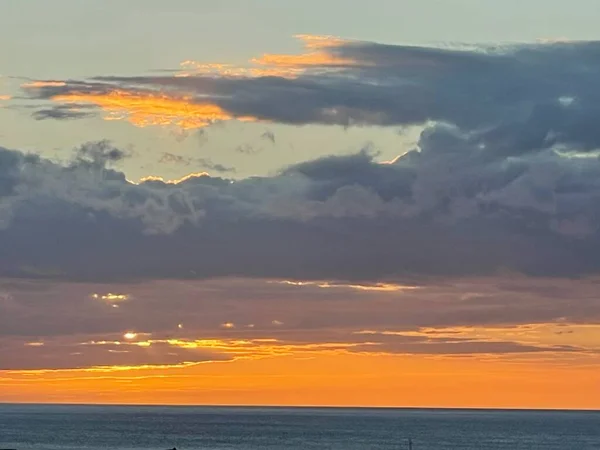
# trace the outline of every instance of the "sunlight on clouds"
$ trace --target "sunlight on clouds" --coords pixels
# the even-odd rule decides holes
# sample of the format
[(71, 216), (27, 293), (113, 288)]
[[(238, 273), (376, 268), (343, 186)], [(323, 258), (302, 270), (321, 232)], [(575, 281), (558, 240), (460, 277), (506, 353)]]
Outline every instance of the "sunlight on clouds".
[(268, 76), (288, 78), (293, 78), (297, 76), (303, 71), (299, 68), (271, 67), (258, 68), (254, 67), (242, 67), (226, 64), (202, 63), (190, 60), (186, 60), (180, 64), (181, 70), (174, 77), (210, 76), (230, 78), (257, 77), (264, 77)]
[(544, 323), (540, 324), (521, 325), (512, 327), (464, 327), (436, 330), (424, 330), (435, 333), (439, 336), (451, 336), (455, 336), (474, 339), (491, 340), (509, 340), (523, 344), (576, 346), (591, 350), (600, 350), (600, 325), (590, 324)]
[(28, 89), (34, 88), (55, 87), (61, 87), (66, 85), (67, 84), (63, 81), (40, 80), (22, 84), (20, 87)]
[(471, 327), (421, 328), (416, 331), (366, 330), (356, 332), (353, 334), (368, 335), (438, 338), (449, 339), (465, 339), (478, 342), (501, 342), (514, 343), (522, 345), (533, 345), (541, 347), (564, 346), (578, 347), (586, 351), (595, 351), (600, 350), (600, 325), (589, 324), (545, 323), (510, 326), (486, 327), (477, 326)]
[[(336, 342), (300, 343), (287, 342), (272, 338), (255, 339), (150, 339), (145, 341), (131, 342), (97, 341), (80, 344), (84, 345), (107, 346), (118, 345), (122, 347), (133, 346), (150, 347), (154, 345), (167, 344), (172, 347), (190, 350), (206, 350), (230, 357), (231, 360), (242, 359), (257, 359), (304, 354), (308, 353), (315, 354), (323, 352), (330, 353), (346, 352), (356, 347), (377, 344), (365, 342), (356, 343)], [(211, 362), (219, 362), (222, 360), (216, 359)], [(130, 340), (134, 338), (126, 338)]]
[(329, 36), (305, 35), (296, 35), (295, 37), (303, 42), (306, 49), (311, 51), (299, 55), (281, 54), (265, 54), (259, 58), (255, 58), (251, 60), (252, 63), (264, 66), (268, 68), (287, 69), (293, 74), (301, 73), (312, 67), (328, 68), (341, 67), (357, 64), (354, 60), (347, 58), (341, 58), (330, 51), (349, 42), (340, 38)]
[(412, 286), (384, 283), (378, 283), (370, 285), (337, 283), (325, 281), (318, 282), (312, 281), (294, 281), (284, 280), (282, 281), (274, 281), (273, 283), (303, 287), (301, 286), (310, 286), (325, 289), (345, 289), (361, 291), (388, 292), (396, 292), (420, 289), (416, 286)]
[(115, 303), (124, 302), (130, 299), (130, 296), (126, 294), (118, 294), (108, 293), (103, 295), (95, 293), (91, 295), (91, 299), (103, 301), (109, 303)]
[[(63, 105), (93, 105), (105, 112), (104, 119), (108, 121), (126, 121), (135, 126), (143, 128), (151, 126), (174, 127), (183, 130), (199, 129), (218, 122), (234, 120), (246, 122), (259, 121), (255, 116), (234, 116), (212, 102), (192, 96), (182, 91), (165, 92), (132, 91), (116, 88), (109, 92), (100, 91), (96, 92), (73, 91), (52, 96), (50, 100)], [(183, 61), (179, 72), (173, 76), (177, 77), (211, 76), (243, 78), (272, 77), (295, 78), (306, 72), (327, 72), (357, 64), (352, 59), (338, 57), (333, 50), (349, 41), (329, 36), (298, 35), (295, 37), (302, 42), (306, 52), (298, 54), (265, 54), (250, 61), (248, 67), (241, 67), (228, 64), (214, 63), (202, 63), (190, 60)], [(22, 89), (29, 90), (67, 86), (66, 81), (38, 80), (20, 85)]]
[(210, 63), (202, 63), (191, 60), (187, 60), (181, 63), (182, 71), (175, 76), (180, 77), (203, 76), (234, 77), (270, 77), (295, 78), (309, 70), (318, 68), (324, 71), (337, 67), (354, 65), (355, 61), (348, 58), (341, 58), (331, 53), (332, 50), (349, 42), (345, 40), (332, 36), (298, 35), (294, 37), (301, 41), (306, 52), (297, 55), (289, 54), (265, 54), (260, 57), (251, 59), (249, 67), (237, 66), (228, 64)]
[(134, 184), (138, 184), (151, 181), (155, 181), (162, 182), (166, 184), (171, 184), (176, 185), (192, 179), (203, 177), (210, 176), (208, 172), (197, 172), (188, 174), (181, 178), (173, 180), (166, 180), (162, 177), (158, 176), (146, 176), (140, 179), (138, 183), (132, 183)]
[(108, 93), (71, 93), (52, 96), (53, 101), (64, 104), (91, 104), (101, 108), (106, 113), (105, 120), (125, 120), (138, 127), (159, 126), (174, 126), (185, 130), (202, 128), (216, 122), (235, 119), (242, 121), (255, 121), (254, 117), (233, 117), (218, 106), (210, 103), (196, 103), (191, 96), (182, 94), (170, 96), (166, 94), (145, 92), (130, 92), (122, 90), (115, 90)]
[(20, 370), (9, 370), (3, 371), (4, 374), (11, 375), (21, 375), (35, 377), (42, 375), (52, 375), (64, 373), (75, 373), (79, 374), (92, 373), (117, 373), (133, 371), (158, 370), (163, 370), (183, 368), (201, 364), (204, 362), (184, 362), (179, 364), (166, 364), (138, 365), (98, 366), (83, 368), (55, 369), (42, 369)]

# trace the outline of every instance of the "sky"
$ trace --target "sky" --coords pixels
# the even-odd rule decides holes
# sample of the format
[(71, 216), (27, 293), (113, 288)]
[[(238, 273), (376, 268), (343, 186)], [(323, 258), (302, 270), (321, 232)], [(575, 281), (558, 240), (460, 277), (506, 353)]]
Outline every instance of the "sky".
[(0, 402), (561, 408), (600, 408), (600, 182), (600, 41), (596, 0), (549, 1), (429, 0), (314, 1), (238, 0), (220, 1), (0, 0)]

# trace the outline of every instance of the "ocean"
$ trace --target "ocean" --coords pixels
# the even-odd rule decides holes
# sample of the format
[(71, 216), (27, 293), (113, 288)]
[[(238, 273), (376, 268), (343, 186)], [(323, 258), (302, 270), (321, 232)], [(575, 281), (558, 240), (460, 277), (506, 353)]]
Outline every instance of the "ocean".
[(210, 449), (231, 450), (285, 449), (393, 450), (408, 449), (408, 438), (412, 439), (414, 450), (456, 450), (460, 449), (519, 450), (585, 450), (600, 449), (600, 412), (467, 410), (305, 408), (160, 407), (110, 406), (4, 405), (0, 405), (0, 449), (33, 450), (138, 450), (166, 450), (174, 447), (178, 450)]

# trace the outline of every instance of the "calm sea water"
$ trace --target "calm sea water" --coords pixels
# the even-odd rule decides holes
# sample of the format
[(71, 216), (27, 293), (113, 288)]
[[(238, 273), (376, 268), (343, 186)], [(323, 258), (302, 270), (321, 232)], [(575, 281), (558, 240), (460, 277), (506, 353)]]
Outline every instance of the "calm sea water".
[(0, 449), (35, 450), (124, 449), (164, 450), (175, 446), (178, 450), (211, 449), (249, 450), (254, 449), (293, 449), (388, 450), (408, 449), (407, 438), (412, 438), (414, 450), (479, 449), (533, 450), (538, 449), (584, 450), (600, 449), (600, 412), (485, 411), (467, 410), (424, 410), (248, 408), (175, 407), (72, 406), (0, 405)]

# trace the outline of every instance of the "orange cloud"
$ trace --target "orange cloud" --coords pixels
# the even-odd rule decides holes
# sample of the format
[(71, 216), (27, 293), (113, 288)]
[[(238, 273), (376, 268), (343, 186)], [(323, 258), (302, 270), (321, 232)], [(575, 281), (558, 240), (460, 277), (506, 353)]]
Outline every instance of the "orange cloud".
[(266, 67), (266, 70), (278, 70), (291, 76), (295, 76), (312, 68), (318, 68), (328, 69), (339, 67), (355, 65), (357, 62), (349, 58), (343, 58), (336, 55), (331, 51), (349, 42), (343, 39), (331, 36), (308, 35), (304, 34), (294, 36), (298, 39), (302, 41), (307, 52), (296, 55), (286, 54), (265, 54), (259, 58), (251, 59), (251, 63)]
[[(92, 104), (98, 106), (107, 113), (105, 120), (126, 120), (139, 127), (156, 126), (168, 126), (172, 125), (185, 129), (195, 129), (204, 127), (218, 121), (234, 119), (218, 106), (210, 103), (195, 103), (190, 96), (169, 96), (165, 94), (143, 93), (128, 92), (123, 90), (115, 90), (109, 93), (73, 93), (61, 95), (57, 95), (52, 98), (56, 102), (68, 104)], [(255, 119), (246, 117), (239, 120), (253, 120)]]
[(246, 67), (215, 63), (201, 63), (190, 59), (181, 63), (182, 71), (175, 76), (181, 77), (214, 75), (221, 77), (257, 77), (272, 76), (288, 78), (295, 78), (310, 69), (320, 68), (324, 70), (356, 64), (354, 60), (337, 56), (330, 51), (350, 41), (330, 36), (303, 35), (294, 36), (302, 42), (306, 51), (299, 54), (265, 54), (260, 57), (251, 59), (250, 63), (254, 66)]

